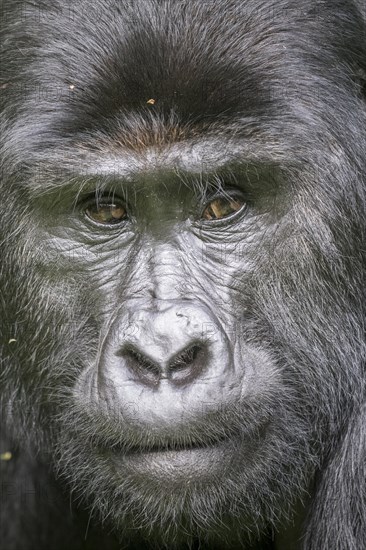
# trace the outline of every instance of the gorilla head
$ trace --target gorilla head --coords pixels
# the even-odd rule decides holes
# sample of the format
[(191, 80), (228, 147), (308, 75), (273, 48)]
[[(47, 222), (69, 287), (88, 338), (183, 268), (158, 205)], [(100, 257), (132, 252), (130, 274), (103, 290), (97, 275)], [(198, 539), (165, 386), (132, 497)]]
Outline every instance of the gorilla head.
[[(3, 0), (3, 68), (1, 88), (2, 168), (0, 216), (1, 392), (4, 432), (1, 452), (13, 452), (13, 460), (1, 464), (8, 483), (31, 483), (33, 497), (20, 505), (18, 488), (7, 494), (1, 537), (8, 550), (63, 548), (56, 532), (71, 533), (67, 548), (135, 548), (150, 545), (245, 548), (361, 549), (365, 543), (365, 353), (365, 112), (364, 89), (366, 28), (356, 5), (350, 1), (278, 1), (121, 0), (23, 2)], [(52, 506), (38, 495), (37, 483), (59, 495), (54, 476), (67, 486), (77, 509), (88, 510), (90, 529), (86, 534), (83, 511), (72, 515), (60, 496)]]

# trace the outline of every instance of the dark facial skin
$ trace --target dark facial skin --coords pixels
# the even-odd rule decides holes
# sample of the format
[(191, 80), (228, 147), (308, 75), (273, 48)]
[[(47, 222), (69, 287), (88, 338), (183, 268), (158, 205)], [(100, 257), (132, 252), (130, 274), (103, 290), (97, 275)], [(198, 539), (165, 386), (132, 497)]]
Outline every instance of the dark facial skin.
[[(1, 403), (3, 414), (2, 452), (11, 451), (13, 459), (0, 461), (2, 479), (9, 484), (0, 534), (7, 550), (158, 548), (243, 548), (247, 550), (341, 550), (365, 548), (365, 352), (365, 138), (364, 73), (366, 27), (354, 2), (286, 2), (218, 2), (138, 0), (125, 4), (116, 0), (36, 3), (19, 16), (20, 2), (1, 2), (4, 13), (4, 70), (1, 83), (2, 167), (0, 218)], [(31, 487), (29, 499), (19, 499), (24, 487)]]

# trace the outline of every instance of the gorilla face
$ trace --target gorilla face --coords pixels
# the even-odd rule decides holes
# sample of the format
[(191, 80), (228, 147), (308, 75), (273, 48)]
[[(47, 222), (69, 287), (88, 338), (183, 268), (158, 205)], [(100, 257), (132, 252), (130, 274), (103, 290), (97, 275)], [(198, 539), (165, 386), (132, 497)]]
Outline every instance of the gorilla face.
[[(33, 202), (40, 228), (35, 230), (56, 267), (56, 278), (65, 265), (64, 282), (73, 278), (78, 290), (68, 290), (71, 299), (78, 295), (81, 307), (89, 312), (84, 328), (80, 328), (75, 346), (85, 354), (67, 374), (73, 380), (62, 384), (59, 419), (55, 418), (55, 445), (61, 471), (102, 512), (111, 516), (116, 527), (140, 526), (169, 541), (185, 529), (196, 534), (208, 527), (214, 533), (220, 522), (230, 526), (236, 517), (245, 518), (248, 530), (269, 521), (274, 510), (283, 509), (284, 494), (290, 506), (307, 486), (316, 464), (313, 436), (315, 409), (299, 392), (296, 370), (305, 368), (281, 342), (289, 357), (278, 359), (278, 339), (264, 314), (276, 299), (269, 294), (275, 276), (268, 274), (268, 282), (263, 283), (262, 271), (274, 269), (279, 261), (273, 248), (274, 266), (268, 252), (280, 236), (292, 217), (278, 208), (256, 202), (257, 187), (267, 186), (269, 195), (278, 196), (281, 177), (276, 166), (266, 174), (259, 168), (217, 154), (215, 171), (197, 174), (182, 143), (172, 165), (163, 151), (138, 164), (121, 154), (117, 162), (124, 177), (84, 176), (82, 191), (72, 190), (56, 189), (59, 197), (70, 196), (62, 205), (53, 192)], [(42, 260), (40, 264), (51, 289), (53, 272)], [(215, 145), (205, 143), (204, 151), (214, 156)], [(180, 169), (175, 170), (178, 153)], [(289, 238), (286, 251), (291, 255)]]
[(189, 543), (196, 537), (231, 544), (259, 538), (293, 516), (297, 500), (317, 495), (316, 474), (337, 446), (342, 430), (363, 398), (364, 244), (364, 105), (361, 93), (361, 18), (350, 1), (345, 12), (324, 1), (319, 14), (309, 0), (300, 10), (290, 2), (245, 3), (230, 1), (223, 6), (196, 2), (138, 2), (126, 6), (114, 1), (78, 2), (73, 15), (55, 0), (27, 8), (21, 27), (11, 25), (16, 13), (9, 7), (8, 35), (17, 37), (20, 54), (7, 44), (3, 112), (4, 130), (1, 222), (2, 352), (2, 396), (9, 432), (46, 457), (75, 494), (123, 537), (127, 529), (139, 529), (144, 537), (169, 545)]
[[(70, 201), (61, 206), (52, 193), (35, 204), (45, 250), (57, 263), (57, 278), (61, 264), (66, 266), (65, 279), (75, 278), (75, 262), (81, 274), (77, 284), (82, 309), (87, 300), (89, 317), (86, 324), (90, 332), (88, 344), (82, 328), (78, 334), (86, 357), (78, 363), (59, 417), (68, 430), (62, 430), (56, 443), (60, 456), (60, 467), (73, 477), (84, 493), (97, 496), (98, 506), (112, 514), (116, 523), (124, 522), (126, 511), (138, 518), (144, 513), (148, 524), (154, 523), (155, 514), (165, 530), (175, 517), (214, 524), (230, 505), (237, 514), (258, 505), (257, 483), (258, 471), (274, 468), (283, 452), (281, 470), (291, 469), (296, 483), (308, 474), (310, 452), (308, 438), (309, 429), (300, 417), (301, 407), (291, 410), (293, 390), (289, 384), (284, 402), (284, 373), (275, 363), (274, 350), (257, 335), (262, 323), (257, 320), (255, 294), (260, 292), (254, 277), (262, 258), (267, 257), (266, 246), (278, 225), (276, 214), (254, 206), (255, 186), (263, 181), (252, 167), (221, 159), (216, 163), (226, 166), (211, 173), (197, 175), (181, 144), (180, 171), (176, 171), (168, 158), (161, 152), (143, 164), (121, 179), (99, 176), (96, 187), (95, 175), (85, 178), (85, 192), (70, 191)], [(269, 480), (262, 473), (263, 507), (269, 490)], [(120, 171), (128, 170), (133, 160), (121, 160)], [(291, 431), (290, 421), (296, 426), (296, 437)], [(286, 450), (296, 444), (296, 455)], [(299, 456), (299, 441), (305, 447)], [(45, 266), (46, 278), (51, 271)]]

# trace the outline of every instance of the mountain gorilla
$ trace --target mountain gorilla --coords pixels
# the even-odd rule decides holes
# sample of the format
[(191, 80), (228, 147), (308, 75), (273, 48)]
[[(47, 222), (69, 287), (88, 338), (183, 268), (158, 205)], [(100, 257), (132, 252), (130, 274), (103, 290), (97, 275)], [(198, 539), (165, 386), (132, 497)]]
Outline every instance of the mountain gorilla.
[(0, 217), (1, 351), (1, 546), (7, 550), (159, 548), (353, 550), (366, 548), (365, 276), (366, 236), (366, 108), (365, 101), (366, 29), (360, 6), (346, 0), (228, 0), (224, 1), (180, 0), (2, 0), (2, 61), (1, 90), (2, 168)]

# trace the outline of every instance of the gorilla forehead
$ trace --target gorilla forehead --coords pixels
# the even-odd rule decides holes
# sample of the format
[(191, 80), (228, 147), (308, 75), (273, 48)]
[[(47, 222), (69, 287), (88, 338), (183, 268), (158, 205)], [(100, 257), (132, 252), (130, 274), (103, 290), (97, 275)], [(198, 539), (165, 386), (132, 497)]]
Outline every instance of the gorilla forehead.
[[(338, 92), (337, 113), (342, 108), (342, 85), (344, 89), (344, 108), (348, 110), (351, 69), (364, 44), (355, 8), (338, 6), (336, 11), (333, 2), (323, 2), (321, 11), (314, 2), (303, 2), (300, 7), (292, 2), (228, 1), (224, 10), (218, 10), (214, 2), (137, 1), (121, 4), (113, 0), (91, 4), (83, 0), (73, 4), (54, 0), (41, 7), (27, 7), (24, 27), (13, 26), (21, 54), (11, 44), (5, 43), (4, 59), (17, 57), (24, 70), (14, 78), (10, 63), (5, 66), (4, 79), (15, 83), (4, 90), (4, 100), (11, 94), (13, 106), (19, 109), (20, 117), (12, 137), (16, 151), (21, 141), (20, 160), (38, 151), (44, 159), (47, 149), (59, 148), (61, 136), (63, 165), (79, 148), (78, 164), (86, 149), (106, 155), (128, 149), (140, 153), (153, 146), (159, 148), (179, 142), (193, 143), (204, 134), (216, 144), (218, 138), (226, 140), (225, 154), (230, 157), (237, 146), (233, 141), (240, 138), (242, 152), (247, 155), (249, 148), (256, 157), (269, 149), (269, 155), (290, 159), (293, 137), (302, 139), (294, 144), (294, 158), (308, 145), (312, 149), (317, 126), (321, 121), (333, 128), (337, 117), (336, 111), (332, 114), (333, 96), (329, 81)], [(314, 48), (314, 43), (322, 43), (327, 38), (327, 49)], [(346, 36), (352, 47), (345, 49), (341, 38)], [(328, 96), (329, 108), (325, 117), (323, 103)], [(314, 70), (321, 58), (321, 71)], [(242, 137), (256, 144), (251, 147)]]

